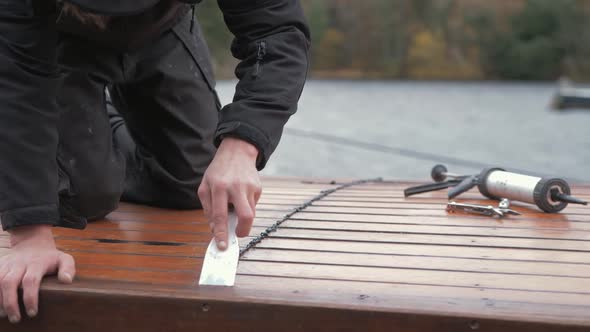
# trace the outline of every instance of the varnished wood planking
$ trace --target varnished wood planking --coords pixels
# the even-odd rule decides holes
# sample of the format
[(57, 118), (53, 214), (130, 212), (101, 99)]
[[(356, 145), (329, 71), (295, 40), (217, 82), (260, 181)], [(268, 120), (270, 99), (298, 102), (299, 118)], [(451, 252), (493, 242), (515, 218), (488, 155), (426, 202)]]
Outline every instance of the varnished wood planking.
[(590, 252), (579, 252), (538, 249), (532, 250), (525, 248), (471, 247), (467, 249), (461, 246), (418, 244), (383, 243), (338, 241), (327, 241), (303, 239), (288, 239), (271, 237), (258, 245), (257, 248), (266, 249), (282, 249), (305, 250), (340, 253), (362, 253), (369, 254), (415, 256), (450, 258), (468, 258), (472, 259), (544, 262), (558, 262), (580, 264), (590, 264)]
[[(438, 209), (446, 207), (446, 202), (442, 201), (439, 199), (432, 199), (432, 202), (425, 201), (413, 202), (407, 202), (400, 198), (399, 201), (387, 202), (373, 202), (369, 201), (365, 202), (351, 201), (320, 201), (312, 205), (318, 207), (338, 207), (361, 208), (388, 209)], [(586, 206), (579, 206), (572, 204), (570, 204), (567, 209), (567, 214), (585, 214), (588, 209)], [(512, 209), (520, 209), (526, 212), (533, 210), (536, 212), (537, 208), (529, 204), (517, 202), (512, 202)], [(490, 205), (490, 201), (481, 199), (479, 200), (467, 200), (455, 199), (459, 201), (472, 204)], [(276, 204), (271, 202), (262, 202), (266, 204), (273, 204), (280, 205), (280, 201)], [(493, 205), (497, 206), (498, 203), (494, 203)]]
[[(363, 215), (359, 216), (337, 215), (332, 215), (320, 213), (315, 214), (311, 213), (300, 212), (293, 216), (290, 220), (305, 221), (315, 221), (325, 223), (327, 227), (333, 223), (380, 225), (412, 225), (435, 226), (442, 228), (449, 227), (471, 227), (483, 229), (516, 229), (546, 231), (558, 231), (562, 232), (575, 231), (590, 231), (590, 223), (551, 220), (517, 219), (512, 218), (509, 223), (502, 219), (494, 219), (486, 217), (479, 218), (475, 217), (458, 216), (448, 217), (431, 217), (409, 218), (401, 216), (384, 216)], [(273, 218), (262, 217), (257, 219), (257, 223), (261, 225), (274, 221)]]
[[(447, 225), (460, 225), (464, 223), (471, 225), (479, 225), (483, 227), (487, 227), (491, 225), (496, 225), (509, 227), (522, 224), (531, 225), (541, 225), (542, 228), (555, 226), (557, 228), (564, 227), (569, 228), (569, 225), (580, 221), (572, 220), (572, 217), (567, 215), (554, 215), (540, 219), (538, 219), (526, 214), (518, 217), (510, 217), (505, 219), (501, 219), (463, 213), (457, 213), (444, 216), (415, 216), (368, 214), (342, 214), (316, 213), (304, 211), (298, 213), (291, 218), (294, 220), (313, 220), (336, 221), (370, 222), (379, 223), (399, 223), (412, 224), (429, 223)], [(272, 218), (283, 215), (277, 211), (260, 211), (257, 216), (265, 218)], [(580, 226), (583, 227), (590, 225), (588, 222), (581, 221)]]
[[(397, 269), (453, 271), (504, 274), (573, 277), (590, 277), (590, 264), (571, 264), (559, 262), (541, 262), (489, 259), (452, 258), (436, 256), (411, 256), (322, 251), (292, 250), (277, 250), (260, 248), (252, 251), (245, 255), (242, 261), (251, 261), (297, 263), (313, 264), (386, 268), (395, 266)], [(172, 271), (196, 271), (201, 266), (202, 254), (193, 256), (185, 255), (153, 255), (121, 253), (110, 251), (86, 251), (76, 250), (70, 251), (76, 260), (78, 266), (110, 268), (132, 271), (157, 271), (161, 272)], [(0, 255), (6, 253), (8, 249), (0, 249)]]
[[(543, 227), (533, 228), (534, 224), (528, 227), (518, 227), (514, 225), (507, 227), (493, 223), (488, 226), (482, 226), (476, 223), (465, 225), (456, 224), (446, 225), (437, 225), (436, 223), (420, 224), (356, 222), (352, 221), (330, 221), (299, 219), (295, 219), (284, 225), (282, 229), (338, 230), (367, 232), (411, 234), (462, 235), (495, 237), (537, 238), (544, 239), (581, 240), (590, 240), (590, 230), (583, 227), (578, 228), (574, 225), (551, 228), (551, 222), (539, 223)], [(143, 236), (144, 231), (148, 235), (156, 233), (162, 239), (172, 237), (173, 240), (186, 239), (190, 242), (209, 237), (209, 225), (203, 224), (195, 226), (181, 223), (137, 222), (126, 221), (116, 222), (111, 221), (94, 224), (92, 229), (84, 232), (56, 230), (56, 235), (61, 238), (72, 237), (79, 237), (93, 239), (126, 239), (138, 241), (154, 239), (153, 237), (147, 238)], [(257, 219), (254, 232), (261, 231), (263, 227), (268, 227), (274, 224), (274, 219)], [(180, 237), (175, 237), (175, 234), (180, 234)]]
[[(207, 243), (186, 244), (182, 243), (172, 243), (175, 245), (148, 244), (141, 242), (129, 242), (109, 241), (105, 242), (89, 239), (83, 239), (67, 238), (69, 239), (57, 238), (56, 242), (59, 248), (68, 252), (78, 251), (87, 252), (93, 252), (115, 254), (132, 254), (154, 256), (193, 256), (200, 252), (205, 252)], [(0, 237), (0, 247), (5, 248), (9, 247), (7, 241), (3, 242)]]
[[(363, 208), (332, 207), (316, 206), (311, 206), (305, 211), (312, 212), (332, 213), (341, 214), (358, 214), (391, 215), (414, 216), (447, 216), (450, 214), (445, 210), (446, 206), (445, 204), (438, 209), (422, 209), (418, 210), (406, 209), (385, 209)], [(548, 219), (552, 217), (545, 213), (525, 207), (514, 207), (515, 210), (527, 214), (529, 218)], [(567, 212), (569, 217), (578, 221), (590, 221), (590, 216), (586, 214), (572, 213)], [(465, 213), (456, 213), (460, 215)], [(278, 211), (280, 208), (276, 208)]]
[(351, 266), (325, 265), (300, 263), (268, 262), (256, 262), (242, 261), (239, 266), (238, 273), (247, 275), (270, 276), (312, 279), (356, 281), (375, 282), (396, 284), (453, 286), (460, 287), (478, 287), (494, 289), (517, 290), (524, 290), (551, 293), (559, 292), (590, 295), (590, 278), (537, 276), (533, 275), (517, 275), (486, 273), (476, 273), (434, 270), (414, 270), (391, 267), (382, 268)]
[[(281, 229), (333, 230), (336, 231), (352, 231), (403, 234), (422, 234), (445, 235), (460, 235), (494, 237), (525, 238), (553, 239), (585, 241), (590, 239), (590, 231), (584, 230), (548, 229), (531, 229), (492, 227), (447, 226), (427, 225), (390, 224), (378, 223), (332, 222), (301, 220), (292, 220)], [(268, 226), (272, 225), (272, 219), (258, 220), (258, 225), (264, 225)]]
[[(466, 215), (464, 212), (455, 212), (451, 213), (446, 211), (446, 203), (440, 205), (439, 209), (398, 209), (394, 208), (390, 209), (376, 208), (335, 207), (312, 205), (306, 208), (306, 212), (311, 212), (335, 214), (368, 215), (378, 215), (417, 216), (437, 216), (442, 217), (451, 215), (452, 216), (458, 215), (459, 216)], [(586, 208), (581, 211), (567, 212), (567, 216), (560, 214), (547, 214), (531, 206), (515, 206), (513, 209), (525, 215), (525, 218), (542, 220), (547, 219), (555, 220), (566, 219), (572, 221), (579, 221), (590, 222), (590, 217), (585, 212)], [(287, 205), (277, 205), (265, 204), (258, 207), (257, 212), (259, 216), (263, 213), (273, 213), (276, 215), (294, 210)], [(498, 204), (488, 202), (486, 205), (491, 205)], [(468, 216), (472, 217), (472, 214), (466, 214)]]
[[(519, 301), (492, 301), (484, 299), (459, 299), (455, 297), (409, 296), (405, 297), (395, 294), (400, 289), (392, 287), (384, 290), (367, 286), (367, 293), (359, 292), (351, 283), (317, 283), (317, 287), (310, 287), (309, 283), (296, 280), (275, 280), (271, 278), (247, 279), (239, 278), (244, 288), (237, 290), (215, 289), (203, 289), (198, 295), (185, 288), (158, 287), (149, 292), (128, 284), (86, 283), (83, 289), (73, 292), (60, 286), (47, 285), (41, 306), (46, 307), (45, 316), (18, 326), (7, 325), (3, 331), (63, 330), (64, 325), (73, 331), (103, 331), (107, 328), (112, 331), (180, 331), (211, 330), (212, 326), (219, 331), (325, 331), (392, 331), (410, 332), (421, 331), (471, 331), (475, 329), (485, 331), (584, 331), (584, 321), (579, 318), (584, 307), (567, 307), (561, 315), (556, 315), (556, 308), (564, 308), (563, 305), (544, 305), (525, 306)], [(269, 291), (259, 290), (260, 282), (269, 281)], [(441, 312), (440, 306), (451, 306), (454, 310)], [(101, 287), (116, 290), (107, 296)], [(72, 306), (69, 311), (62, 310), (66, 306)], [(92, 308), (92, 315), (88, 316), (88, 308)], [(273, 297), (273, 301), (260, 300)], [(67, 300), (62, 296), (67, 293)]]
[(151, 221), (139, 220), (135, 221), (121, 220), (108, 220), (110, 221), (100, 222), (93, 225), (93, 229), (98, 230), (127, 230), (144, 231), (176, 232), (197, 233), (208, 233), (210, 230), (208, 223), (192, 223), (169, 221)]
[(590, 242), (584, 241), (521, 238), (517, 239), (505, 238), (495, 238), (471, 236), (445, 235), (415, 234), (392, 234), (365, 232), (339, 231), (313, 230), (287, 229), (280, 229), (275, 233), (273, 233), (273, 237), (300, 239), (311, 239), (331, 241), (366, 242), (378, 243), (419, 244), (437, 244), (470, 247), (516, 248), (561, 250), (590, 252)]
[[(559, 251), (553, 250), (531, 250), (524, 248), (472, 247), (468, 250), (460, 246), (416, 244), (380, 243), (365, 242), (329, 241), (279, 238), (271, 237), (258, 245), (256, 248), (306, 250), (341, 253), (363, 253), (383, 255), (422, 256), (426, 257), (459, 258), (540, 262), (557, 262), (583, 264), (590, 262), (590, 253), (586, 252)], [(75, 252), (102, 253), (114, 255), (125, 254), (143, 255), (159, 257), (202, 257), (207, 243), (197, 244), (182, 244), (178, 246), (154, 245), (139, 243), (102, 243), (95, 241), (80, 239), (58, 239), (58, 247), (69, 252)], [(241, 244), (245, 245), (251, 238), (241, 239)]]
[(140, 242), (147, 242), (162, 243), (179, 244), (192, 243), (190, 244), (207, 242), (210, 240), (211, 236), (210, 232), (194, 233), (193, 234), (180, 232), (157, 232), (122, 230), (96, 230), (91, 228), (86, 231), (63, 229), (56, 230), (54, 233), (57, 239), (80, 239), (99, 240), (103, 241), (114, 240)]
[[(256, 283), (268, 282), (269, 289), (280, 294), (291, 294), (292, 300), (323, 301), (334, 301), (343, 300), (348, 297), (348, 301), (344, 303), (384, 310), (406, 306), (414, 300), (422, 301), (422, 311), (447, 305), (452, 310), (463, 310), (470, 311), (474, 315), (499, 314), (510, 315), (509, 311), (518, 312), (528, 311), (532, 313), (546, 305), (564, 305), (563, 311), (553, 307), (553, 312), (546, 311), (545, 313), (558, 319), (560, 315), (574, 317), (589, 309), (590, 297), (586, 295), (562, 293), (551, 296), (539, 292), (493, 289), (478, 287), (458, 287), (423, 285), (417, 285), (370, 283), (363, 283), (358, 281), (324, 280), (309, 280), (298, 278), (294, 278), (245, 275), (238, 275), (237, 280), (247, 289), (256, 289)], [(468, 303), (475, 306), (471, 308), (459, 308)], [(420, 311), (419, 304), (415, 302), (413, 310)], [(523, 306), (530, 303), (529, 307)], [(396, 304), (392, 303), (401, 300)]]
[[(345, 310), (368, 313), (378, 309), (386, 314), (380, 321), (392, 320), (400, 330), (417, 331), (446, 330), (441, 327), (447, 316), (453, 323), (451, 331), (473, 328), (472, 319), (479, 319), (479, 327), (503, 326), (502, 330), (541, 327), (545, 330), (559, 330), (561, 326), (590, 326), (590, 319), (582, 313), (589, 312), (588, 277), (590, 261), (588, 242), (588, 211), (584, 208), (573, 207), (557, 215), (545, 215), (523, 204), (524, 216), (500, 220), (468, 215), (449, 215), (444, 212), (446, 197), (443, 191), (405, 200), (401, 192), (408, 184), (380, 183), (348, 188), (332, 194), (299, 213), (246, 254), (241, 264), (237, 283), (230, 293), (196, 287), (196, 282), (205, 248), (211, 236), (201, 212), (189, 211), (179, 212), (124, 204), (104, 222), (94, 223), (84, 232), (63, 230), (56, 231), (58, 246), (77, 257), (80, 277), (77, 285), (63, 288), (62, 295), (83, 286), (86, 301), (95, 301), (94, 293), (107, 294), (112, 299), (122, 295), (107, 286), (111, 282), (128, 282), (151, 300), (134, 303), (126, 294), (119, 300), (147, 306), (166, 296), (173, 302), (173, 293), (158, 294), (157, 290), (167, 287), (183, 287), (186, 296), (207, 297), (211, 302), (220, 297), (238, 306), (242, 303), (267, 303), (270, 314), (281, 308), (290, 314), (278, 322), (286, 323), (304, 306), (322, 309), (309, 311), (325, 316), (329, 307), (339, 313), (340, 320), (347, 321)], [(298, 180), (265, 180), (265, 188), (252, 235), (257, 234), (290, 211), (325, 190), (335, 188), (337, 184), (305, 183)], [(407, 317), (427, 316), (428, 325), (420, 326)], [(477, 192), (472, 191), (463, 198), (485, 202)], [(366, 324), (349, 321), (343, 327), (367, 328)], [(319, 323), (308, 326), (308, 330), (324, 326)], [(0, 244), (7, 245), (6, 236), (0, 236)], [(240, 240), (242, 248), (252, 238)], [(384, 326), (374, 330), (390, 330), (390, 325)], [(287, 324), (287, 330), (300, 330)], [(278, 303), (289, 303), (285, 309)], [(200, 323), (191, 320), (193, 328)], [(178, 317), (179, 311), (169, 313)], [(233, 324), (244, 319), (236, 318)]]
[[(404, 197), (403, 188), (385, 191), (344, 189), (333, 194), (336, 197), (357, 197), (374, 198), (393, 198)], [(447, 199), (447, 192), (443, 190), (435, 192), (421, 194), (413, 197), (413, 199), (438, 198)], [(476, 188), (458, 196), (463, 199), (480, 199), (482, 196)], [(577, 197), (585, 199), (590, 197), (590, 191), (574, 191), (573, 194)], [(289, 194), (289, 190), (271, 190), (266, 193), (283, 194)], [(314, 191), (296, 190), (290, 193), (293, 194), (313, 194)]]
[[(200, 273), (200, 265), (195, 265), (193, 270), (170, 270), (166, 271), (158, 270), (146, 270), (127, 268), (117, 268), (110, 266), (95, 266), (81, 265), (77, 267), (77, 280), (129, 282), (140, 283), (146, 285), (151, 285), (155, 287), (159, 285), (174, 285), (183, 286), (192, 285), (196, 286), (196, 281)], [(150, 287), (145, 287), (148, 292)]]
[(181, 214), (170, 213), (165, 211), (153, 212), (154, 213), (131, 212), (119, 212), (117, 211), (112, 213), (107, 216), (108, 219), (125, 221), (126, 220), (133, 221), (138, 220), (155, 221), (163, 221), (186, 222), (201, 222), (206, 223), (206, 218), (200, 213), (188, 213), (184, 212)]
[(369, 267), (409, 269), (470, 272), (481, 273), (550, 276), (577, 277), (590, 278), (590, 264), (572, 264), (552, 262), (535, 262), (529, 261), (451, 258), (436, 256), (417, 256), (387, 255), (360, 253), (351, 253), (303, 250), (278, 250), (258, 248), (246, 254), (241, 260), (271, 262), (286, 262), (290, 263)]

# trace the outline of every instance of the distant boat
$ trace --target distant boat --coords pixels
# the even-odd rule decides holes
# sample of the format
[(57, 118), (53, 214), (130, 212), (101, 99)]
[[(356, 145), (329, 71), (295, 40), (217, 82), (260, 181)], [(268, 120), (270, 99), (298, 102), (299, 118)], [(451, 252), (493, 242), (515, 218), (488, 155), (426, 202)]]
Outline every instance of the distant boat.
[(567, 79), (560, 79), (559, 84), (559, 88), (552, 102), (552, 107), (556, 110), (564, 110), (574, 108), (585, 108), (590, 109), (590, 89), (586, 88), (577, 88), (573, 86), (571, 82)]

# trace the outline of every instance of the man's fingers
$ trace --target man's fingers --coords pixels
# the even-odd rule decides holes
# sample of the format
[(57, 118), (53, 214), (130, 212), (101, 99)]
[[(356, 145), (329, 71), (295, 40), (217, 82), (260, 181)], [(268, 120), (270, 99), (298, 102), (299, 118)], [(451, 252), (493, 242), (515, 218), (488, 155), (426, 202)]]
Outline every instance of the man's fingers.
[(254, 218), (256, 218), (256, 204), (259, 204), (257, 203), (256, 202), (256, 197), (254, 197), (254, 194), (250, 194), (249, 196), (248, 194), (248, 204), (249, 204), (251, 209), (254, 214)]
[(211, 193), (212, 201), (212, 209), (210, 215), (210, 222), (214, 223), (214, 235), (217, 245), (220, 250), (224, 250), (227, 248), (228, 234), (227, 230), (228, 224), (228, 195), (227, 186), (223, 184), (216, 184), (218, 185), (213, 185)]
[[(0, 305), (0, 319), (3, 319), (7, 317), (7, 316), (4, 310), (2, 305)], [(0, 295), (1, 297), (1, 293)]]
[(59, 254), (58, 260), (58, 280), (63, 283), (68, 284), (72, 283), (76, 273), (75, 262), (72, 256), (63, 252)]
[(260, 185), (259, 184), (254, 192), (254, 208), (252, 209), (255, 209), (255, 207), (258, 203), (261, 197), (262, 193), (262, 189)]
[(246, 193), (241, 193), (238, 197), (233, 197), (232, 202), (235, 208), (235, 212), (238, 218), (238, 222), (236, 230), (236, 235), (239, 237), (245, 237), (249, 235), (252, 225), (254, 218), (254, 213), (250, 203), (247, 198)]
[[(7, 317), (6, 313), (3, 308), (3, 299), (1, 287), (0, 288), (0, 319), (6, 318)], [(0, 269), (0, 283), (2, 279), (3, 280), (4, 275), (8, 272), (4, 269)]]
[(210, 212), (211, 208), (211, 189), (208, 184), (206, 180), (203, 180), (197, 191), (198, 195), (200, 201), (206, 216), (209, 217)]
[(0, 282), (0, 287), (2, 290), (3, 301), (4, 310), (9, 319), (10, 323), (18, 323), (21, 319), (20, 311), (18, 301), (18, 295), (17, 293), (18, 287), (21, 283), (24, 273), (24, 266), (18, 265), (12, 267)]
[(28, 317), (35, 317), (38, 312), (38, 297), (40, 284), (42, 279), (46, 273), (46, 269), (39, 265), (32, 265), (34, 266), (29, 266), (22, 280), (23, 296), (23, 300)]

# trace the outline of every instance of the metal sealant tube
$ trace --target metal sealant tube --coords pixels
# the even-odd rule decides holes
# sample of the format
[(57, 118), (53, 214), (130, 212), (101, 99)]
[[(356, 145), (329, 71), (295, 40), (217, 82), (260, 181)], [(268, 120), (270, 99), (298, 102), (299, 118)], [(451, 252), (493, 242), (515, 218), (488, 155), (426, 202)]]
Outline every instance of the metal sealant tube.
[(543, 178), (508, 172), (500, 168), (490, 168), (482, 171), (479, 177), (480, 181), (478, 187), (481, 193), (485, 196), (492, 199), (498, 199), (506, 198), (512, 200), (535, 204), (542, 210), (549, 213), (555, 213), (560, 211), (567, 207), (568, 203), (564, 201), (554, 199), (554, 194), (557, 193), (568, 195), (570, 194), (570, 188), (567, 182), (562, 179), (556, 178)]
[(487, 176), (486, 183), (487, 191), (492, 195), (499, 198), (507, 198), (518, 201), (534, 204), (536, 204), (534, 196), (535, 189), (537, 185), (543, 178), (512, 173), (504, 171), (497, 170), (492, 172)]

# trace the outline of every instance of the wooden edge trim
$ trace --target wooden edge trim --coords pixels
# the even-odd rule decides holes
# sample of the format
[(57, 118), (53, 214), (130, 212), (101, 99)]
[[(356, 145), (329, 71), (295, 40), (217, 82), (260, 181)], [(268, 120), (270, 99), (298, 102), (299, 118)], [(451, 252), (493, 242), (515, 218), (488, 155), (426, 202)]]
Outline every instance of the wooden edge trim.
[(467, 331), (555, 331), (564, 332), (587, 331), (588, 327), (574, 323), (518, 321), (497, 317), (474, 317), (445, 313), (388, 312), (364, 308), (324, 306), (283, 301), (270, 302), (262, 298), (246, 298), (235, 295), (233, 288), (205, 288), (199, 291), (177, 288), (164, 288), (155, 286), (117, 283), (119, 289), (107, 289), (108, 282), (78, 281), (77, 288), (67, 288), (52, 281), (44, 285), (41, 296), (40, 313), (36, 319), (27, 319), (18, 325), (13, 325), (4, 320), (0, 322), (0, 330), (4, 332), (61, 331), (115, 332), (120, 331), (166, 331), (191, 332), (203, 330), (224, 331), (283, 331), (389, 331), (393, 329), (403, 332), (426, 331), (448, 332)]

